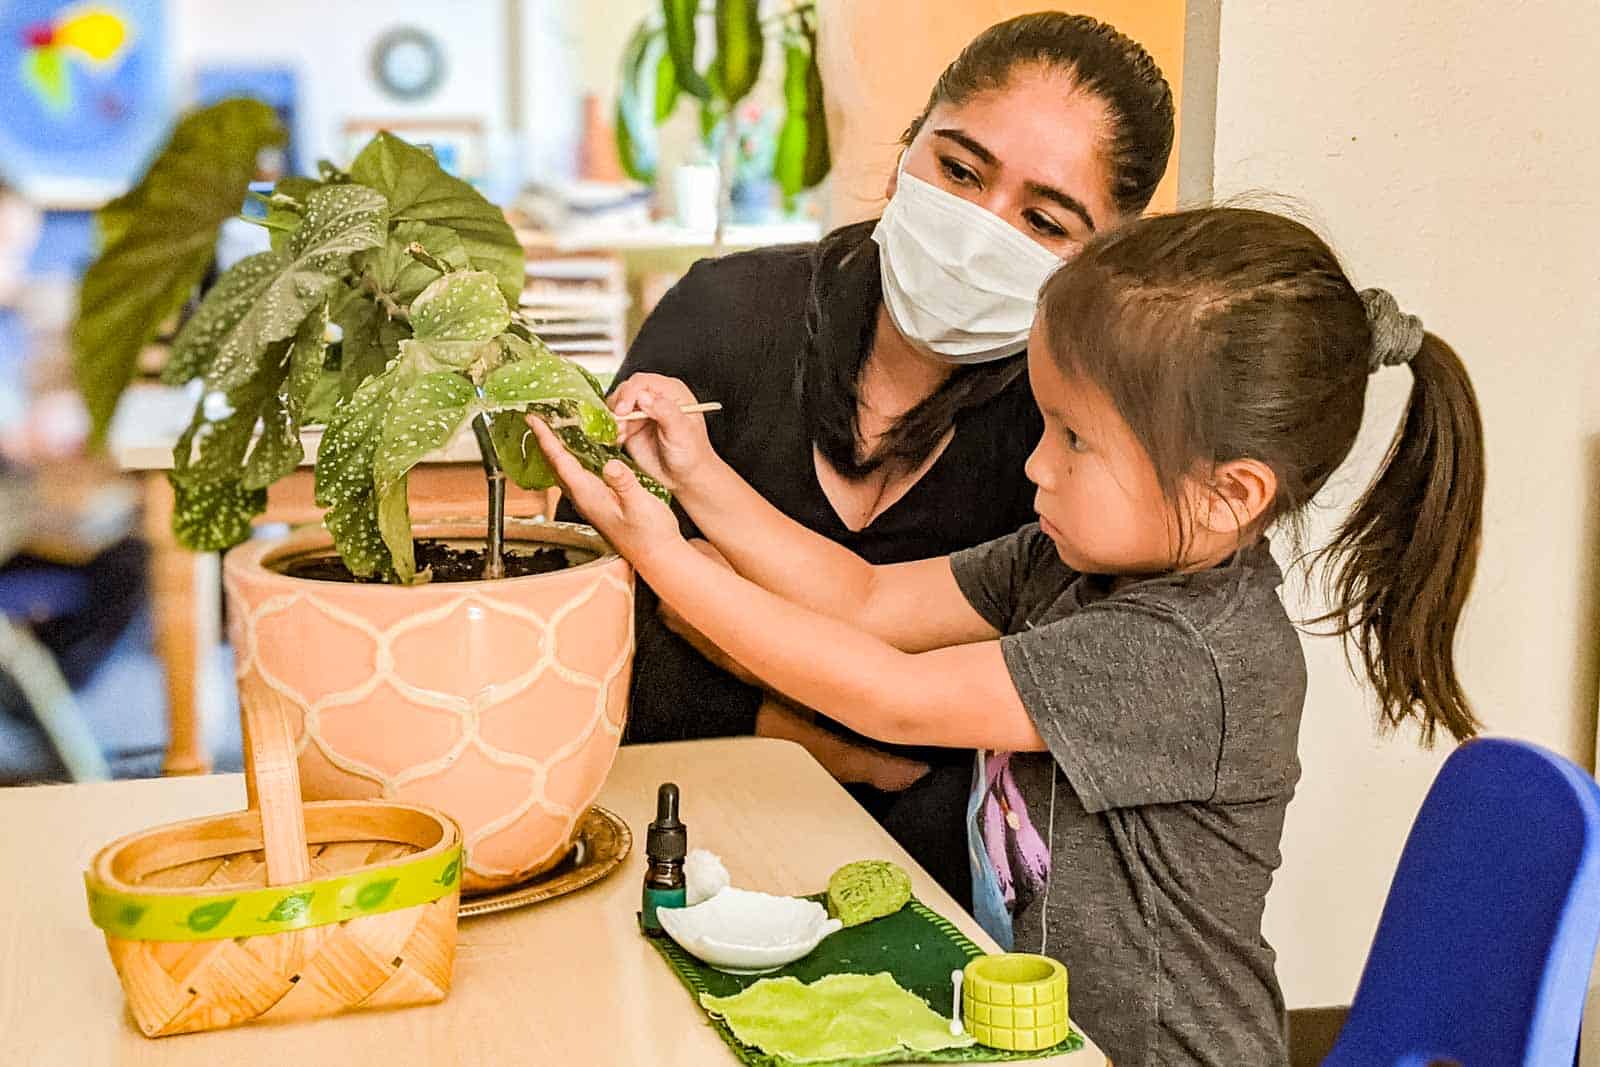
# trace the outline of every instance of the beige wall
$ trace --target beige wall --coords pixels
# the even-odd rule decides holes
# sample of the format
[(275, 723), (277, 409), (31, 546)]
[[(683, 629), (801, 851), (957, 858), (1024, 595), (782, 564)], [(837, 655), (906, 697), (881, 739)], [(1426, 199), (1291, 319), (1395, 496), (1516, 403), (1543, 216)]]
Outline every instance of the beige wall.
[[(1593, 766), (1596, 719), (1596, 528), (1600, 433), (1600, 219), (1593, 183), (1600, 159), (1592, 118), (1600, 104), (1593, 43), (1600, 39), (1600, 7), (1591, 0), (1549, 0), (1536, 4), (1346, 0), (1338, 5), (1224, 0), (1218, 65), (1215, 185), (1219, 198), (1262, 188), (1302, 198), (1311, 219), (1333, 240), (1359, 284), (1386, 286), (1463, 354), (1479, 390), (1487, 432), (1490, 473), (1482, 563), (1459, 651), (1469, 692), (1490, 731), (1529, 738)], [(1307, 638), (1312, 687), (1301, 737), (1304, 777), (1286, 827), (1284, 870), (1268, 904), (1268, 935), (1280, 951), (1280, 974), (1291, 1005), (1345, 1002), (1354, 988), (1405, 833), (1444, 751), (1422, 752), (1409, 738), (1377, 739), (1365, 693), (1351, 681), (1333, 641)], [(1384, 446), (1410, 378), (1392, 370), (1376, 378), (1365, 442), (1333, 497), (1348, 501)]]
[[(939, 73), (979, 31), (1005, 18), (1051, 6), (1023, 0), (818, 0), (821, 62), (834, 163), (827, 209), (831, 225), (872, 217), (881, 210), (884, 187), (897, 155), (899, 135), (920, 112)], [(1106, 20), (1148, 48), (1177, 92), (1183, 78), (1184, 4), (1179, 0), (1085, 0), (1063, 6)], [(1170, 208), (1175, 200), (1176, 159), (1152, 205), (1157, 210)]]

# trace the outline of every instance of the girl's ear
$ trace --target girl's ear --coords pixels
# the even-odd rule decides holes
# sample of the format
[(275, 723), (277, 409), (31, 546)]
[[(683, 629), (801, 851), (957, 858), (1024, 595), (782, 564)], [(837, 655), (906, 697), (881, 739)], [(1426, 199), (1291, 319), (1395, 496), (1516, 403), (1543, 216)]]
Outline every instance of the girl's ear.
[(1210, 532), (1223, 535), (1235, 535), (1255, 524), (1269, 510), (1277, 491), (1277, 478), (1271, 467), (1255, 459), (1238, 459), (1225, 462), (1214, 468), (1196, 512), (1201, 525)]

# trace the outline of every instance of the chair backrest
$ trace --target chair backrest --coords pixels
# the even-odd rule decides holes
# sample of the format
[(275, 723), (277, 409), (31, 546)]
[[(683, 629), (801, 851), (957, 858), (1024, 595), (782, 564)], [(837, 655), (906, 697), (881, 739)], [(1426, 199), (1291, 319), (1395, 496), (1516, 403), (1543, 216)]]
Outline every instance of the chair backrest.
[(1587, 985), (1600, 933), (1600, 788), (1589, 774), (1568, 760), (1532, 744), (1504, 739), (1478, 739), (1462, 745), (1446, 761), (1422, 805), (1405, 845), (1345, 1027), (1324, 1065), (1377, 1067), (1444, 1060), (1467, 1066), (1572, 1065)]

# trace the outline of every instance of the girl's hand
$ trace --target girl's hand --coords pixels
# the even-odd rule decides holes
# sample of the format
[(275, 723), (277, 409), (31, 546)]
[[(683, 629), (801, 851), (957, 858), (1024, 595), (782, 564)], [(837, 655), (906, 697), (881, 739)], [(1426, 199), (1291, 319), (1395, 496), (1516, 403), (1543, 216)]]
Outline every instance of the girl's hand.
[(650, 418), (619, 424), (619, 440), (628, 453), (641, 468), (674, 491), (693, 481), (697, 473), (716, 458), (707, 434), (704, 416), (683, 414), (680, 407), (697, 402), (691, 390), (680, 380), (655, 374), (637, 374), (620, 384), (609, 401), (614, 416), (642, 412)]
[(628, 466), (619, 460), (608, 462), (599, 478), (585, 468), (569, 453), (556, 434), (537, 415), (528, 415), (526, 420), (565, 491), (584, 518), (597, 529), (615, 549), (637, 567), (651, 554), (675, 543), (683, 543), (678, 521), (668, 506), (643, 487)]

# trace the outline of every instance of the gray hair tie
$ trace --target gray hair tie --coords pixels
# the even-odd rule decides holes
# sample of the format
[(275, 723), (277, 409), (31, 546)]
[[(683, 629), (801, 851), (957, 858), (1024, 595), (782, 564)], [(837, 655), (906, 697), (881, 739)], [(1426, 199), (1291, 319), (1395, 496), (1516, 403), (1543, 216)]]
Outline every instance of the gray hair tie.
[(1372, 336), (1369, 373), (1373, 373), (1386, 366), (1396, 366), (1410, 362), (1420, 350), (1426, 331), (1419, 316), (1402, 313), (1394, 296), (1386, 290), (1374, 288), (1360, 291), (1360, 296), (1365, 308)]

